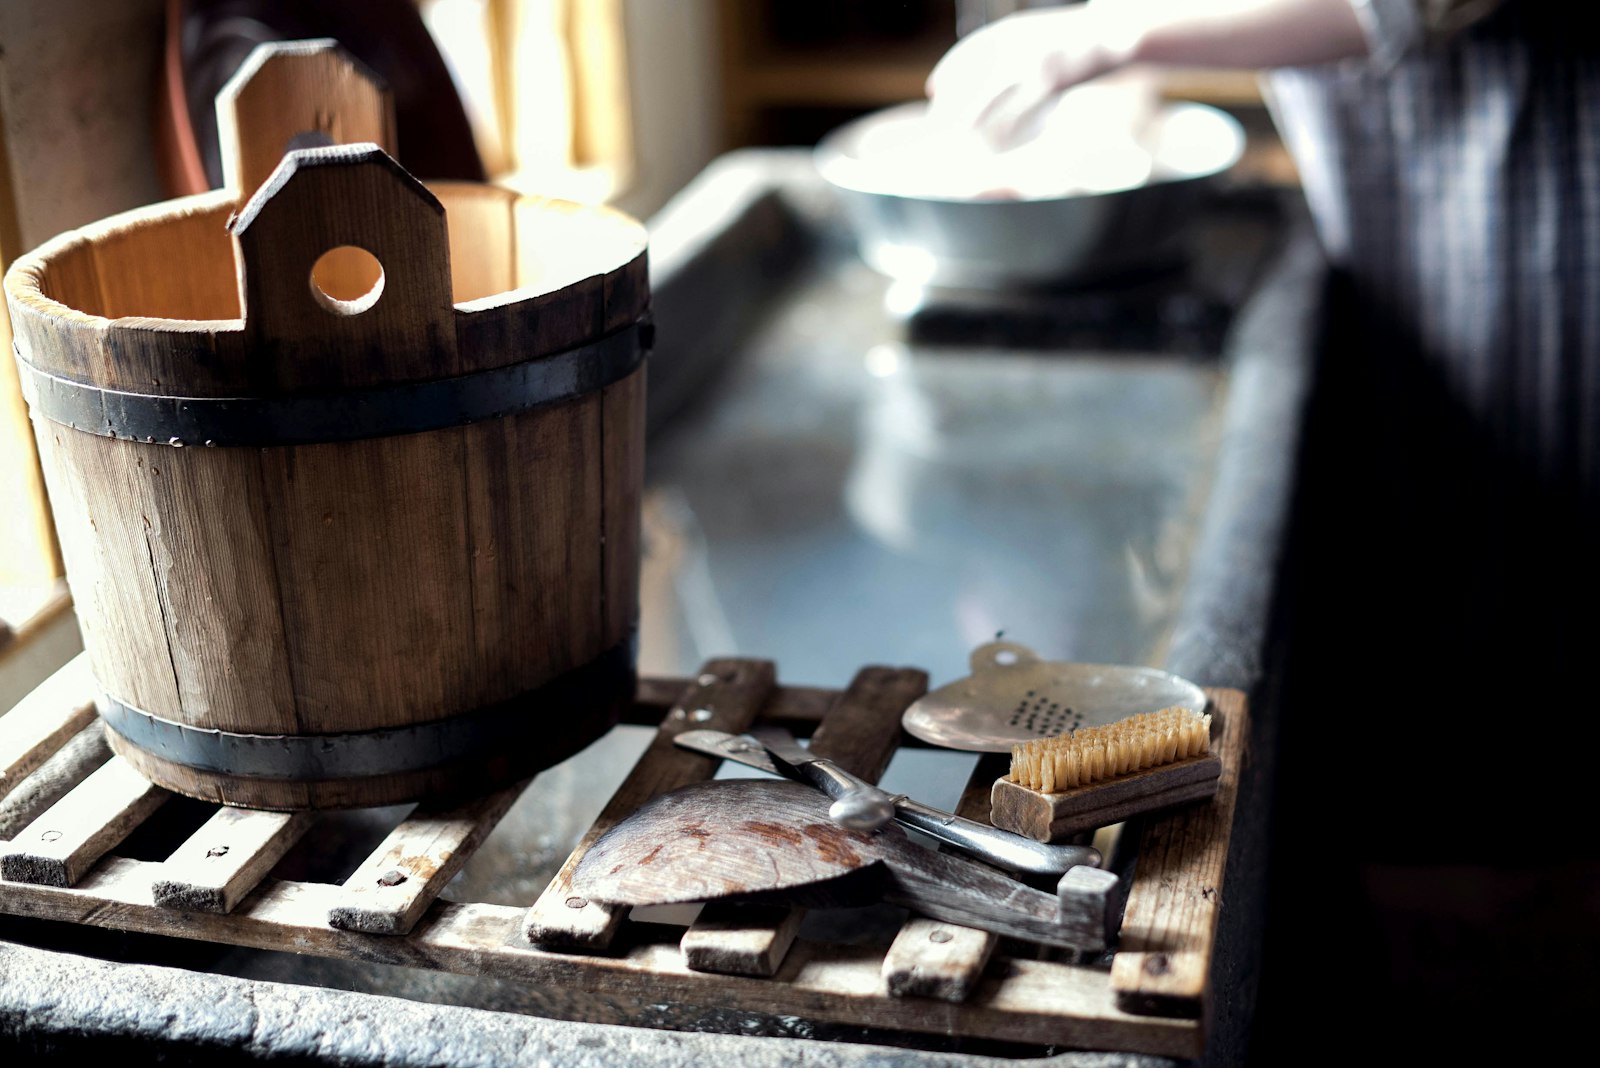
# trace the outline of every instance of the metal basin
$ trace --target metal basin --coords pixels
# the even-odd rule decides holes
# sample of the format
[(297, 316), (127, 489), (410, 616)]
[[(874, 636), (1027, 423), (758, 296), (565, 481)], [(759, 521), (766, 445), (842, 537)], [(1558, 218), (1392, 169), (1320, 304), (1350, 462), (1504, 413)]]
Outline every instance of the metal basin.
[(1170, 261), (1180, 251), (1184, 233), (1210, 183), (1230, 169), (1242, 155), (1245, 134), (1237, 121), (1221, 110), (1194, 103), (1169, 103), (1156, 114), (1144, 143), (1151, 156), (1150, 178), (1126, 187), (1053, 196), (972, 198), (904, 192), (904, 170), (876, 165), (874, 145), (893, 141), (882, 135), (921, 121), (926, 105), (918, 102), (879, 111), (840, 128), (819, 142), (813, 158), (824, 179), (837, 189), (867, 263), (891, 277), (925, 284), (985, 288), (1058, 286), (1096, 280)]

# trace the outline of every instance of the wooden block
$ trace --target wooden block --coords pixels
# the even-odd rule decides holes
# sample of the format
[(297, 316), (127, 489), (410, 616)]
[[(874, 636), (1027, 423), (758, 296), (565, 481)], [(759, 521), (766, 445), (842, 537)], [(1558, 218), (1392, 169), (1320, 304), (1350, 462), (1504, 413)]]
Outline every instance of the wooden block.
[(1114, 824), (1140, 814), (1212, 797), (1217, 791), (1222, 762), (1214, 750), (1203, 755), (1057, 793), (1043, 793), (999, 777), (992, 786), (990, 818), (994, 825), (1045, 842), (1061, 842), (1080, 832)]
[[(812, 739), (810, 750), (873, 783), (882, 775), (901, 737), (900, 718), (905, 709), (927, 691), (928, 675), (921, 670), (868, 667), (858, 672), (848, 689), (825, 716)], [(776, 972), (798, 931), (804, 911), (714, 902), (707, 904), (680, 942), (690, 969), (742, 975), (769, 976)]]
[(0, 719), (0, 798), (4, 795), (95, 718), (94, 694), (95, 686), (86, 654), (80, 653), (33, 690)]
[(25, 828), (0, 857), (0, 879), (62, 887), (71, 886), (98, 860), (171, 795), (150, 783), (116, 756)]
[[(912, 915), (902, 927), (884, 958), (882, 972), (889, 993), (895, 997), (918, 996), (959, 1003), (967, 1000), (977, 986), (999, 940), (996, 934)], [(1003, 754), (984, 754), (976, 764), (955, 813), (976, 820), (988, 819), (988, 788), (995, 777), (1005, 771), (1009, 759)]]
[(1111, 871), (1081, 865), (1068, 870), (1058, 882), (1057, 891), (1061, 923), (1073, 926), (1102, 924), (1103, 936), (1102, 946), (1114, 943), (1125, 904), (1128, 884)]
[(968, 999), (975, 988), (998, 941), (998, 937), (988, 932), (913, 915), (902, 926), (884, 959), (882, 970), (889, 994), (896, 997), (919, 996), (960, 1003)]
[(672, 738), (687, 729), (704, 728), (740, 733), (753, 723), (775, 688), (775, 667), (769, 660), (718, 659), (707, 662), (691, 686), (684, 690), (660, 726), (652, 742), (549, 885), (525, 916), (521, 930), (526, 941), (550, 947), (602, 949), (610, 944), (628, 911), (589, 901), (572, 891), (571, 875), (586, 852), (602, 834), (654, 796), (713, 775), (719, 761), (675, 747)]
[(767, 905), (735, 905), (713, 902), (706, 905), (680, 942), (686, 966), (695, 971), (763, 977), (775, 974), (793, 943), (805, 914), (805, 909)]
[(446, 809), (422, 805), (392, 831), (385, 840), (346, 881), (338, 903), (329, 911), (328, 924), (339, 929), (386, 935), (406, 935), (527, 786), (524, 782)]
[(1212, 690), (1211, 696), (1222, 724), (1222, 738), (1213, 748), (1226, 756), (1214, 800), (1146, 821), (1140, 830), (1138, 864), (1133, 876), (1121, 930), (1121, 946), (1113, 962), (1111, 977), (1118, 1005), (1125, 1012), (1204, 1019), (1210, 994), (1210, 966), (1222, 900), (1224, 872), (1238, 794), (1240, 771), (1248, 728), (1246, 695), (1234, 690)]
[(312, 812), (282, 813), (223, 807), (167, 859), (163, 876), (152, 885), (154, 904), (166, 908), (227, 914), (260, 881), (315, 820)]

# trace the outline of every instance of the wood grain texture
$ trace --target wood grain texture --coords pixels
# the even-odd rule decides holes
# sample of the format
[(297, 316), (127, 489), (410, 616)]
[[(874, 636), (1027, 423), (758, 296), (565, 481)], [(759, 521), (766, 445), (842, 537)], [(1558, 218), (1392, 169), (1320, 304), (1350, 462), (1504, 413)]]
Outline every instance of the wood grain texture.
[[(263, 459), (257, 449), (159, 448), (130, 444), (141, 496), (149, 505), (150, 526), (145, 536), (162, 625), (161, 634), (177, 692), (176, 706), (137, 706), (178, 722), (242, 733), (297, 734), (305, 731), (296, 690), (269, 514), (274, 508), (262, 475)], [(81, 452), (96, 448), (100, 440), (76, 434), (76, 446)], [(119, 697), (126, 693), (108, 678), (106, 688)], [(289, 603), (299, 602), (290, 589)]]
[[(471, 608), (473, 670), (484, 702), (507, 699), (580, 665), (609, 646), (604, 628), (602, 437), (600, 397), (591, 396), (568, 403), (462, 428), (469, 555), (464, 600)], [(514, 472), (516, 492), (505, 492), (507, 472)]]
[(335, 144), (371, 141), (393, 154), (397, 151), (394, 112), (389, 95), (374, 75), (330, 40), (262, 44), (255, 49), (217, 95), (216, 114), (225, 186), (245, 198), (255, 192), (276, 167), (291, 141), (308, 133), (320, 134)]
[(100, 439), (50, 422), (36, 421), (36, 441), (57, 525), (69, 583), (92, 672), (100, 688), (141, 709), (173, 711), (182, 707), (154, 570), (152, 541), (165, 526), (164, 519), (150, 504), (143, 470), (148, 447), (121, 440)]
[(403, 820), (344, 883), (344, 893), (328, 914), (328, 924), (339, 929), (383, 935), (406, 935), (528, 785), (523, 782), (454, 806), (422, 805)]
[(1045, 842), (1064, 842), (1078, 833), (1121, 822), (1140, 814), (1214, 796), (1222, 768), (1220, 758), (1214, 752), (1151, 768), (1090, 785), (1048, 794), (999, 777), (992, 786), (990, 818), (994, 825)]
[(294, 843), (307, 831), (315, 819), (310, 812), (280, 813), (222, 807), (163, 863), (164, 873), (152, 884), (153, 903), (165, 908), (226, 914), (261, 881)]
[(685, 689), (658, 729), (655, 738), (551, 882), (523, 919), (522, 934), (527, 942), (559, 948), (603, 949), (611, 943), (627, 911), (592, 902), (573, 892), (570, 878), (587, 851), (601, 836), (651, 798), (686, 784), (704, 779), (715, 773), (718, 761), (673, 746), (672, 737), (686, 729), (709, 728), (738, 733), (755, 721), (775, 687), (775, 667), (768, 661), (725, 659), (707, 661), (693, 684)]
[(171, 795), (151, 784), (125, 763), (114, 757), (23, 830), (0, 854), (0, 879), (64, 887), (74, 885), (85, 872)]
[(1041, 961), (1015, 960), (986, 978), (965, 1004), (883, 997), (878, 949), (797, 942), (772, 980), (688, 970), (676, 943), (638, 942), (611, 956), (546, 951), (522, 942), (523, 909), (498, 905), (437, 902), (408, 937), (384, 938), (333, 929), (324, 922), (342, 887), (269, 880), (229, 915), (175, 912), (153, 905), (151, 888), (162, 866), (110, 857), (73, 889), (20, 885), (0, 885), (0, 910), (13, 914), (273, 950), (484, 975), (531, 983), (554, 984), (653, 1003), (661, 999), (931, 1034), (959, 1034), (1009, 1041), (1192, 1058), (1203, 1052), (1202, 1033), (1196, 1021), (1133, 1015), (1117, 1009), (1104, 971)]
[[(869, 781), (876, 782), (887, 766), (901, 738), (900, 718), (906, 707), (927, 692), (928, 676), (922, 670), (873, 666), (861, 669), (822, 721), (811, 741), (810, 751)], [(710, 902), (684, 934), (681, 945), (690, 969), (756, 976), (773, 975), (798, 932), (803, 911)]]
[(429, 187), (445, 206), (449, 233), (449, 246), (453, 299), (457, 304), (493, 298), (518, 288), (515, 257), (516, 235), (513, 209), (517, 195), (503, 187), (463, 182), (435, 183)]
[[(643, 364), (633, 374), (602, 390), (600, 431), (603, 541), (601, 562), (603, 590), (602, 629), (606, 643), (617, 644), (637, 631), (640, 609), (641, 516), (645, 461), (646, 368)], [(624, 310), (634, 304), (631, 299), (621, 306)]]
[(1210, 803), (1183, 808), (1143, 822), (1138, 839), (1139, 861), (1131, 884), (1121, 931), (1121, 947), (1113, 962), (1111, 978), (1119, 1007), (1132, 1012), (1206, 1019), (1211, 995), (1210, 971), (1224, 889), (1224, 874), (1248, 732), (1248, 703), (1243, 692), (1222, 689), (1208, 691), (1223, 727), (1217, 749), (1224, 763), (1215, 796)]
[[(888, 992), (895, 997), (923, 997), (952, 1002), (963, 1002), (972, 995), (1000, 939), (991, 932), (911, 915), (899, 931), (884, 958), (882, 972)], [(1002, 754), (987, 754), (980, 756), (955, 811), (957, 815), (980, 821), (988, 819), (988, 785), (1006, 768), (1007, 758)]]
[(289, 652), (300, 733), (335, 733), (428, 721), (481, 704), (473, 671), (474, 608), (468, 591), (471, 559), (461, 480), (461, 444), (467, 431), (460, 429), (355, 442), (264, 450), (260, 455), (265, 493), (272, 504), (268, 517), (272, 561), (281, 593), (281, 627)]
[(105, 738), (106, 733), (101, 723), (93, 722), (70, 738), (32, 773), (21, 780), (0, 801), (0, 841), (10, 840), (104, 764), (112, 755)]
[(80, 654), (52, 674), (0, 718), (0, 798), (4, 797), (21, 781), (95, 718), (94, 683), (86, 654)]

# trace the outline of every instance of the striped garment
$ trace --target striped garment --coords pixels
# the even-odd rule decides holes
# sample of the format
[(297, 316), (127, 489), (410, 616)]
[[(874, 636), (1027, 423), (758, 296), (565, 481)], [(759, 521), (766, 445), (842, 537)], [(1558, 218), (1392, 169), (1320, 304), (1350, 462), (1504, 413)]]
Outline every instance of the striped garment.
[(1535, 0), (1499, 4), (1479, 0), (1362, 0), (1358, 4), (1374, 52), (1371, 62), (1279, 72), (1269, 80), (1278, 125), (1301, 168), (1305, 191), (1329, 254), (1349, 275), (1368, 332), (1379, 342), (1415, 346), (1424, 368), (1484, 433), (1484, 443), (1555, 491), (1593, 495), (1600, 486), (1600, 46), (1573, 19), (1578, 8)]
[[(1547, 814), (1593, 804), (1586, 778), (1535, 773), (1522, 792), (1464, 790), (1461, 775), (1507, 745), (1508, 731), (1535, 720), (1547, 726), (1550, 758), (1600, 745), (1585, 668), (1600, 645), (1600, 123), (1600, 42), (1580, 24), (1579, 7), (1545, 2), (1461, 3), (1357, 0), (1374, 53), (1369, 61), (1274, 72), (1267, 80), (1275, 118), (1301, 169), (1305, 193), (1331, 260), (1338, 270), (1303, 485), (1300, 607), (1319, 678), (1374, 683), (1357, 709), (1330, 687), (1322, 714), (1360, 713), (1386, 753), (1408, 753), (1407, 770), (1370, 795), (1353, 820), (1409, 812), (1441, 852), (1462, 856)], [(1594, 850), (1593, 836), (1559, 838), (1561, 849)]]

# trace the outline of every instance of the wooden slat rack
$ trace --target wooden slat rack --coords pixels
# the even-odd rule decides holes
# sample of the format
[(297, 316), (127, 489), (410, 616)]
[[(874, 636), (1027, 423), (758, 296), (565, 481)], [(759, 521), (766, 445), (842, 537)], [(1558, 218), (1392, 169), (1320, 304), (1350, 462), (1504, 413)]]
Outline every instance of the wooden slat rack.
[[(782, 722), (861, 775), (877, 778), (902, 740), (899, 715), (928, 685), (920, 670), (867, 667), (843, 690), (780, 686), (767, 660), (711, 660), (693, 680), (644, 679), (633, 719), (660, 724), (655, 738), (547, 890), (527, 907), (449, 901), (440, 894), (521, 792), (522, 786), (447, 806), (418, 806), (367, 858), (349, 857), (351, 874), (341, 885), (275, 879), (272, 867), (313, 823), (312, 817), (221, 808), (163, 862), (115, 856), (119, 842), (168, 798), (113, 756), (0, 847), (0, 913), (280, 951), (356, 959), (594, 990), (617, 1000), (673, 1001), (882, 1029), (1188, 1057), (1201, 1055), (1211, 995), (1211, 964), (1247, 724), (1246, 701), (1238, 691), (1212, 690), (1225, 772), (1215, 799), (1148, 819), (1136, 826), (1138, 858), (1112, 963), (1041, 959), (1036, 949), (912, 915), (890, 945), (843, 945), (799, 940), (800, 910), (708, 905), (687, 930), (643, 923), (574, 894), (566, 880), (585, 850), (604, 829), (654, 794), (716, 774), (717, 761), (674, 747), (672, 735), (697, 726), (739, 731), (756, 722)], [(80, 657), (0, 720), (0, 799), (80, 731), (99, 729), (92, 717), (93, 681)], [(995, 764), (981, 759), (960, 805), (963, 814), (984, 819)]]

